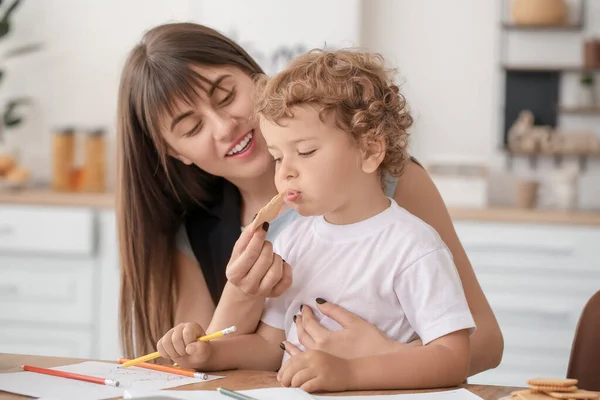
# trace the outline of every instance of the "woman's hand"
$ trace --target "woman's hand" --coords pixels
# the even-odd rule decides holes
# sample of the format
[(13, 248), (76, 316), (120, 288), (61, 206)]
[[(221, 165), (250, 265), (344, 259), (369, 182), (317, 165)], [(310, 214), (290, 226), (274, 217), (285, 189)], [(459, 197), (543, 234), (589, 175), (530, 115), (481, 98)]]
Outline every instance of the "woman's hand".
[(273, 252), (272, 244), (265, 240), (269, 225), (266, 221), (262, 227), (253, 232), (250, 227), (244, 230), (235, 245), (226, 272), (227, 279), (240, 290), (247, 295), (259, 297), (278, 297), (292, 285), (292, 274), (291, 267), (283, 261), (281, 257)]
[(377, 328), (354, 314), (337, 305), (327, 302), (322, 299), (317, 299), (317, 308), (325, 315), (339, 323), (343, 329), (332, 331), (323, 326), (317, 321), (311, 308), (305, 304), (302, 308), (301, 316), (296, 317), (296, 322), (299, 341), (307, 350), (315, 349), (324, 351), (338, 357), (349, 359), (386, 353), (399, 350), (403, 347), (413, 345), (412, 343), (408, 345), (399, 343), (391, 340)]

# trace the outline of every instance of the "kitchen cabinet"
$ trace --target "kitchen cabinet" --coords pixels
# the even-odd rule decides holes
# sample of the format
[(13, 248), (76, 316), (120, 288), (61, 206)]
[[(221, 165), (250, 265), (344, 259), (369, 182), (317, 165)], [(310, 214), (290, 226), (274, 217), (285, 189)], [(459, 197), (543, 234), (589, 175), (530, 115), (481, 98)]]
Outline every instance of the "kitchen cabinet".
[(113, 209), (78, 206), (63, 206), (0, 204), (0, 352), (34, 354), (55, 356), (110, 359), (115, 359), (121, 356), (118, 340), (118, 310), (119, 278), (118, 255), (115, 216)]
[(495, 384), (513, 386), (524, 386), (527, 380), (536, 376), (565, 377), (571, 348), (578, 319), (586, 302), (600, 287), (600, 226), (484, 222), (474, 221), (456, 221), (455, 226), (486, 296), (498, 320), (504, 336), (505, 346), (503, 359), (499, 367), (470, 378), (468, 383)]

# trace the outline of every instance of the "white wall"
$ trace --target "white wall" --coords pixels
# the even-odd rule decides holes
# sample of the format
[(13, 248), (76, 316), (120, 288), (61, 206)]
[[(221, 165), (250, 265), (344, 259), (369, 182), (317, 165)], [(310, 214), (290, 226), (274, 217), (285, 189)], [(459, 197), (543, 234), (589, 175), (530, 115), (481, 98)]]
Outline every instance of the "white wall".
[(100, 126), (108, 129), (112, 147), (114, 136), (117, 88), (121, 67), (127, 53), (141, 37), (144, 31), (157, 24), (188, 17), (189, 0), (152, 1), (142, 0), (107, 0), (103, 1), (77, 0), (25, 0), (15, 14), (14, 31), (11, 37), (2, 42), (0, 51), (31, 42), (43, 42), (45, 47), (42, 51), (5, 63), (9, 73), (0, 87), (1, 98), (5, 99), (8, 95), (32, 97), (35, 101), (34, 108), (26, 110), (28, 121), (15, 131), (12, 139), (23, 145), (22, 156), (26, 165), (33, 168), (36, 178), (47, 179), (49, 175), (48, 163), (50, 155), (51, 133), (55, 128), (69, 125), (86, 129)]
[[(503, 9), (500, 0), (458, 0), (450, 2), (434, 0), (371, 0), (363, 2), (363, 45), (371, 50), (381, 52), (392, 66), (398, 67), (400, 79), (415, 116), (415, 125), (413, 131), (413, 154), (425, 162), (440, 158), (456, 158), (477, 161), (484, 160), (495, 169), (504, 170), (506, 157), (499, 149), (502, 136), (503, 98), (504, 94), (501, 64), (501, 37), (500, 23)], [(600, 35), (600, 2), (591, 0), (584, 32), (517, 32), (503, 33), (506, 46), (505, 61), (516, 63), (532, 62), (577, 65), (581, 63), (582, 41), (585, 36)], [(581, 176), (580, 203), (581, 208), (600, 208), (600, 161), (591, 159), (588, 171)], [(563, 117), (558, 124), (567, 129), (590, 129), (600, 135), (600, 119), (596, 117)], [(540, 160), (540, 168), (531, 170), (527, 160), (517, 159), (513, 175), (543, 177), (555, 168), (550, 160)], [(572, 104), (576, 96), (577, 76), (566, 74), (560, 92), (566, 104)], [(575, 16), (579, 0), (569, 0)]]
[(10, 137), (11, 142), (23, 146), (22, 158), (25, 165), (33, 169), (36, 180), (47, 180), (50, 176), (49, 162), (50, 158), (51, 134), (55, 129), (68, 125), (83, 129), (104, 127), (109, 130), (110, 151), (114, 153), (114, 131), (118, 83), (122, 65), (130, 49), (138, 42), (145, 31), (161, 23), (179, 21), (198, 21), (234, 36), (252, 53), (269, 73), (282, 65), (271, 65), (267, 58), (281, 45), (300, 44), (307, 48), (322, 46), (326, 43), (331, 46), (357, 45), (360, 38), (360, 0), (331, 0), (325, 3), (318, 0), (312, 0), (297, 4), (272, 0), (230, 0), (226, 1), (206, 0), (103, 0), (25, 0), (15, 15), (14, 22), (15, 29), (10, 38), (0, 43), (0, 51), (31, 42), (44, 42), (44, 51), (6, 63), (10, 73), (0, 87), (0, 102), (8, 97), (27, 96), (35, 100), (34, 106), (26, 111), (27, 122), (15, 130)]

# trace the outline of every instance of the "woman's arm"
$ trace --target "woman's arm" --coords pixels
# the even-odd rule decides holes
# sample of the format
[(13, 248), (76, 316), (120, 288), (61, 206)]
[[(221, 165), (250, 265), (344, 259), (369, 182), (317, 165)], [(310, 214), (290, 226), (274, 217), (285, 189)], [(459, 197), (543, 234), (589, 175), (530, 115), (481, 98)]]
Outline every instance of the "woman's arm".
[(466, 298), (477, 327), (476, 331), (471, 337), (471, 357), (469, 371), (469, 376), (498, 366), (502, 358), (504, 345), (503, 338), (497, 321), (477, 280), (476, 276), (464, 249), (457, 235), (447, 209), (436, 187), (426, 171), (416, 163), (410, 162), (406, 167), (403, 174), (400, 178), (394, 197), (398, 204), (436, 229), (439, 234), (452, 253), (465, 292)]
[(284, 342), (286, 351), (292, 356), (281, 368), (278, 374), (278, 379), (283, 386), (300, 387), (308, 392), (323, 391), (376, 390), (399, 389), (425, 389), (457, 386), (466, 379), (469, 361), (469, 335), (467, 330), (453, 332), (434, 340), (425, 346), (413, 347), (406, 346), (395, 351), (358, 358), (341, 358), (319, 350), (301, 351), (289, 342)]
[(199, 264), (179, 251), (175, 258), (177, 276), (177, 300), (175, 316), (175, 325), (185, 322), (198, 322), (209, 334), (233, 325), (237, 326), (237, 334), (241, 334), (254, 332), (258, 325), (266, 297), (277, 297), (291, 285), (292, 278), (290, 266), (282, 262), (281, 257), (273, 253), (271, 244), (265, 241), (266, 230), (259, 230), (254, 233), (249, 231), (242, 233), (234, 249), (227, 270), (228, 281), (221, 296), (219, 304), (215, 307)]
[(187, 322), (197, 322), (205, 329), (208, 334), (225, 328), (234, 325), (238, 328), (238, 332), (245, 333), (254, 332), (260, 319), (265, 298), (250, 296), (244, 293), (230, 283), (226, 284), (218, 306), (216, 308), (213, 302), (201, 269), (197, 262), (191, 260), (181, 252), (177, 252), (175, 259), (177, 274), (177, 284), (178, 292), (175, 315), (175, 325)]

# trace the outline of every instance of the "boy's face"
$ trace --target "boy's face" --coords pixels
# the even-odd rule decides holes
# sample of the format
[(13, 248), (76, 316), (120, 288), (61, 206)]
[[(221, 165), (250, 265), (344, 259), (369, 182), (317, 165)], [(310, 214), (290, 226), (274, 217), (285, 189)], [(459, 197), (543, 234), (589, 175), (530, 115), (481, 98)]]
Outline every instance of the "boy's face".
[(320, 120), (317, 109), (305, 105), (294, 109), (294, 118), (281, 121), (282, 127), (261, 118), (260, 126), (269, 149), (275, 160), (276, 166), (275, 182), (279, 192), (287, 192), (285, 199), (288, 204), (296, 209), (298, 213), (305, 216), (314, 215), (323, 215), (340, 212), (349, 205), (352, 194), (359, 190), (367, 175), (362, 169), (362, 152), (348, 133), (336, 127), (333, 121), (325, 123)]

